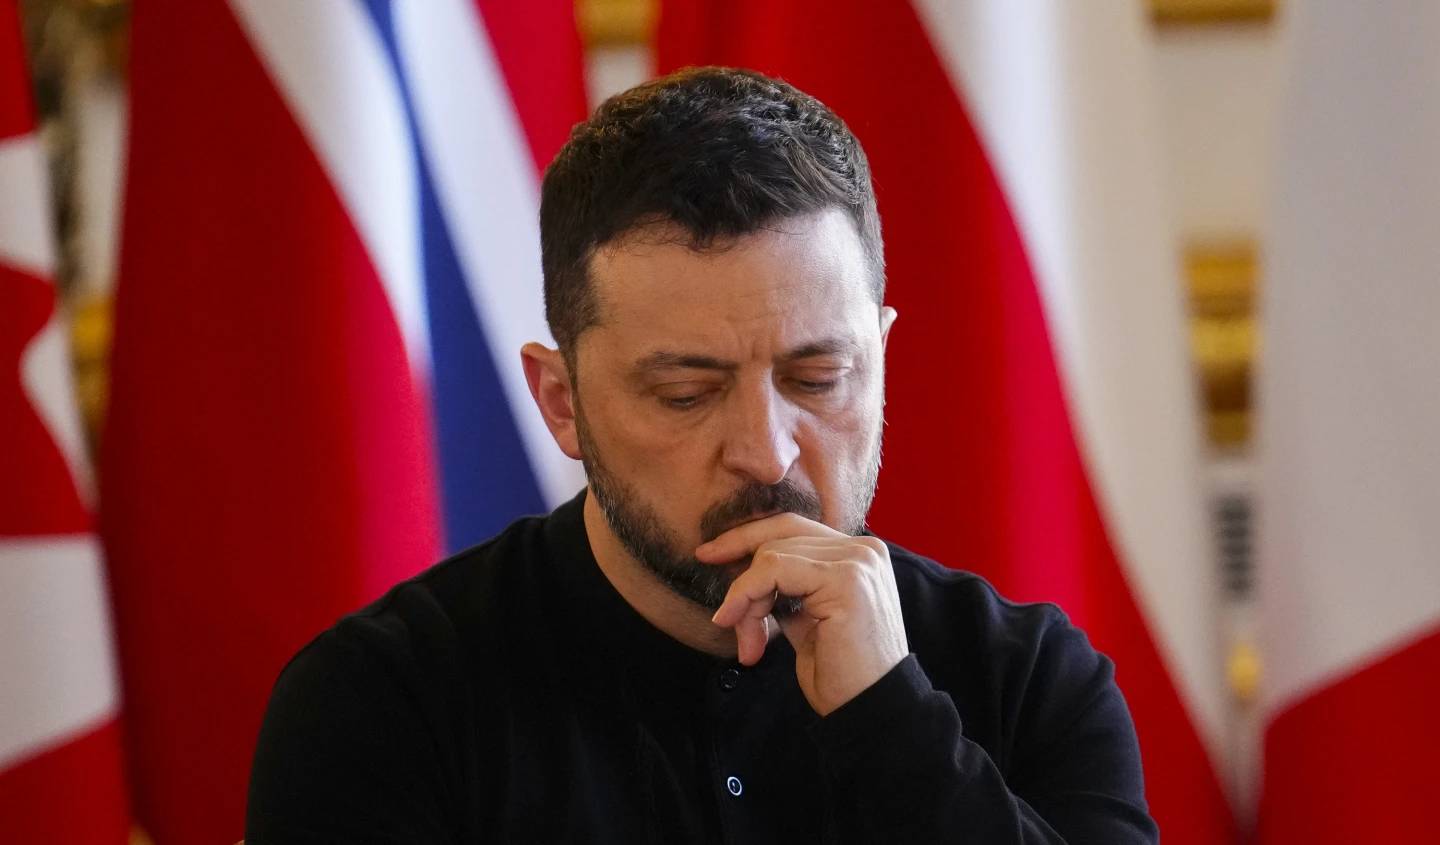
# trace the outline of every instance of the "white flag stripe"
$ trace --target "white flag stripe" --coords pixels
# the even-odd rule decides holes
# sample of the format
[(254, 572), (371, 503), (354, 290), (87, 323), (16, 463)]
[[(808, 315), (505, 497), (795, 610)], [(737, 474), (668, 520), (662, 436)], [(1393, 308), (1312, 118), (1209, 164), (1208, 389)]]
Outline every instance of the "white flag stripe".
[(318, 157), (360, 234), (383, 285), (405, 341), (413, 371), (427, 375), (430, 369), (429, 340), (420, 255), (416, 167), (402, 94), (379, 33), (359, 0), (296, 3), (291, 0), (228, 0), (231, 7)]
[(30, 134), (0, 140), (0, 186), (4, 187), (0, 200), (0, 262), (45, 279), (50, 277), (54, 269), (55, 255), (50, 229), (50, 201), (45, 156), (37, 136)]
[(91, 471), (82, 427), (75, 403), (68, 342), (63, 322), (56, 313), (23, 353), (21, 364), (21, 378), (27, 397), (65, 459), (82, 498), (89, 505), (94, 499), (93, 475)]
[(109, 639), (110, 619), (97, 541), (89, 536), (0, 539), (0, 644), (0, 680), (0, 769), (85, 731), (113, 716), (117, 708), (117, 676)]
[(519, 361), (519, 348), (527, 341), (553, 343), (544, 318), (541, 258), (538, 231), (539, 191), (531, 156), (506, 84), (484, 26), (471, 0), (433, 0), (425, 4), (402, 4), (395, 7), (397, 38), (420, 130), (424, 153), (489, 349), (542, 494), (552, 507), (568, 499), (585, 484), (581, 466), (558, 451), (532, 400)]
[(944, 64), (967, 105), (1009, 201), (1035, 271), (1071, 414), (1105, 523), (1140, 607), (1218, 769), (1225, 756), (1223, 664), (1216, 630), (1221, 593), (1207, 549), (1199, 465), (1201, 441), (1190, 374), (1175, 235), (1169, 221), (1151, 90), (1151, 51), (1141, 7), (1128, 3), (1079, 4), (1049, 0), (989, 4), (917, 0), (917, 7)]
[(1296, 4), (1285, 17), (1282, 41), (1292, 75), (1281, 126), (1276, 198), (1285, 204), (1271, 215), (1263, 309), (1267, 342), (1258, 383), (1262, 490), (1259, 585), (1266, 616), (1266, 710), (1272, 713), (1440, 624), (1440, 439), (1440, 357), (1436, 346), (1440, 315), (1440, 54), (1440, 3), (1382, 5), (1337, 3), (1321, 5)]

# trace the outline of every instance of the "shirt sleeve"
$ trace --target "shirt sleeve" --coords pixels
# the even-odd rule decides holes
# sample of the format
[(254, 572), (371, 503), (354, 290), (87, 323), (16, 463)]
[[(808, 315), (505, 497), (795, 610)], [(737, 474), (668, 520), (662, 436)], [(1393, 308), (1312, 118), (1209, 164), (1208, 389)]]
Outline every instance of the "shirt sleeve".
[(1037, 655), (1022, 699), (1006, 710), (1015, 738), (1003, 773), (987, 750), (964, 735), (961, 719), (951, 695), (935, 689), (913, 653), (865, 691), (815, 725), (827, 774), (853, 810), (853, 823), (866, 830), (870, 841), (1025, 843), (1156, 843), (1159, 835), (1146, 809), (1138, 745), (1126, 704), (1114, 682), (1111, 661), (1095, 652), (1079, 630), (1065, 623), (1048, 631)]
[(293, 845), (334, 842), (439, 844), (453, 841), (444, 820), (435, 744), (417, 707), (413, 706), (391, 674), (332, 630), (314, 641), (288, 665), (275, 685), (260, 732), (252, 770), (246, 820), (246, 845)]

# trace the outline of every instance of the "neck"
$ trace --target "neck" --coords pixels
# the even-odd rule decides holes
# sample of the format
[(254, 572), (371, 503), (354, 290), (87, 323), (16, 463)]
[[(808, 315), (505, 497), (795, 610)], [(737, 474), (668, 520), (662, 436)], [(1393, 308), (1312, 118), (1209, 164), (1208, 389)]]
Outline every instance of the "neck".
[(584, 522), (590, 546), (601, 571), (614, 588), (636, 612), (654, 627), (688, 647), (717, 657), (735, 659), (737, 652), (734, 630), (718, 627), (710, 620), (711, 612), (675, 593), (630, 553), (613, 533), (593, 494), (587, 494), (584, 504)]

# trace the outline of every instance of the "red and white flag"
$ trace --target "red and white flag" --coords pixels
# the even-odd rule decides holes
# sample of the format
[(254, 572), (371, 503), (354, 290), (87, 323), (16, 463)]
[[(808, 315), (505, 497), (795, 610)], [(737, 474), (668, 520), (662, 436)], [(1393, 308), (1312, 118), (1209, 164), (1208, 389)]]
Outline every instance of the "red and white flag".
[(1258, 578), (1264, 649), (1264, 766), (1260, 841), (1323, 843), (1435, 841), (1435, 802), (1440, 793), (1440, 542), (1440, 159), (1440, 4), (1286, 3), (1280, 44), (1287, 65), (1262, 304), (1264, 347), (1258, 389), (1260, 481)]
[(103, 567), (82, 486), (89, 479), (80, 424), (72, 394), (66, 335), (51, 278), (55, 260), (45, 157), (34, 123), (16, 2), (0, 2), (0, 247), (0, 841), (22, 843), (124, 843), (129, 833), (118, 723), (119, 701)]
[(1136, 723), (1145, 763), (1147, 798), (1168, 843), (1234, 842), (1235, 822), (1221, 775), (1226, 702), (1217, 637), (1219, 588), (1207, 546), (1199, 474), (1200, 445), (1174, 234), (1164, 206), (1158, 130), (1149, 107), (1153, 72), (1142, 4), (965, 0), (720, 0), (662, 6), (659, 69), (695, 64), (742, 65), (784, 78), (832, 106), (858, 134), (871, 160), (887, 246), (888, 298), (900, 315), (887, 352), (887, 443), (872, 524), (878, 531), (926, 555), (982, 573), (1013, 599), (1056, 601), (1113, 660)]
[(127, 734), (138, 819), (160, 845), (232, 842), (240, 836), (253, 746), (271, 686), (287, 659), (322, 629), (458, 545), (476, 541), (521, 512), (541, 510), (581, 488), (580, 468), (552, 447), (517, 366), (521, 341), (546, 338), (541, 301), (537, 162), (548, 160), (585, 107), (572, 1), (428, 0), (419, 1), (159, 0), (135, 5), (131, 57), (131, 124), (109, 416), (105, 433), (101, 517), (113, 576), (127, 707)]

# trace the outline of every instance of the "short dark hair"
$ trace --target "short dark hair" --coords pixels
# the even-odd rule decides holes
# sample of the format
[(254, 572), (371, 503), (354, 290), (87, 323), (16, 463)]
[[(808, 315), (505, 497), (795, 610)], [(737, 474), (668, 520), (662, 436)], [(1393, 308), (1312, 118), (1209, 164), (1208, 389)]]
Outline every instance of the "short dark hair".
[(686, 69), (641, 85), (607, 99), (587, 122), (579, 123), (543, 176), (540, 217), (546, 317), (559, 347), (571, 363), (579, 335), (599, 317), (588, 265), (595, 250), (631, 230), (665, 222), (677, 225), (688, 235), (690, 248), (702, 250), (785, 219), (835, 207), (847, 212), (863, 244), (877, 304), (884, 296), (884, 259), (879, 220), (868, 162), (858, 140), (841, 119), (819, 101), (788, 84), (748, 70), (706, 67)]

